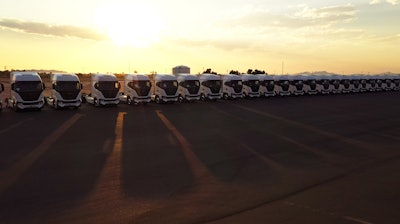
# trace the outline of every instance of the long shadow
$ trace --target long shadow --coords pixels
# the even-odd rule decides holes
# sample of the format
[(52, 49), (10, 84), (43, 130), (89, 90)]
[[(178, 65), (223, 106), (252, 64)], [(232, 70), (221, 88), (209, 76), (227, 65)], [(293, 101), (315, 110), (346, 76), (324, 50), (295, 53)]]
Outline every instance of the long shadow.
[[(82, 117), (63, 134), (10, 188), (0, 196), (0, 223), (25, 223), (37, 220), (56, 214), (81, 202), (92, 191), (106, 159), (115, 136), (114, 132), (116, 119), (118, 112), (116, 108), (102, 108)], [(37, 127), (42, 127), (39, 132), (38, 136), (46, 136), (47, 132), (54, 131), (68, 116), (63, 114), (73, 115), (74, 112), (64, 111), (49, 115), (45, 118), (35, 120)], [(32, 130), (20, 129), (19, 133), (28, 134), (24, 132), (32, 133)], [(40, 141), (39, 140), (29, 141), (24, 144), (32, 144)], [(42, 130), (47, 130), (43, 134)]]
[[(155, 110), (158, 107), (150, 105), (146, 107), (138, 107), (131, 110), (126, 114), (124, 120), (122, 162), (122, 179), (124, 191), (127, 197), (144, 198), (156, 199), (165, 198), (179, 191), (179, 192), (194, 184), (193, 176), (186, 160), (181, 150), (181, 146), (156, 115)], [(163, 105), (159, 109), (167, 108)]]

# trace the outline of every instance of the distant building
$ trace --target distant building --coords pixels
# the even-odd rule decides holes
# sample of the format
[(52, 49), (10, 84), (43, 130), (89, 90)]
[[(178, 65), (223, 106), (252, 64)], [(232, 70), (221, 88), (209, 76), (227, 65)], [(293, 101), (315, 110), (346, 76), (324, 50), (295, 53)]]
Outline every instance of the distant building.
[(178, 66), (177, 66), (172, 69), (172, 74), (176, 75), (177, 74), (190, 74), (190, 67), (182, 65)]

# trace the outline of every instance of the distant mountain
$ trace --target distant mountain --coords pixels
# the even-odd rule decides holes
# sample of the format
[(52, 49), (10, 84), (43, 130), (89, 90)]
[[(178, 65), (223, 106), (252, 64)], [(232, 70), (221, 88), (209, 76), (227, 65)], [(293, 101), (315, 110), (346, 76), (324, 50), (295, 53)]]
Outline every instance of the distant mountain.
[(333, 73), (325, 71), (318, 71), (314, 72), (305, 72), (297, 73), (294, 75), (338, 75), (337, 73)]

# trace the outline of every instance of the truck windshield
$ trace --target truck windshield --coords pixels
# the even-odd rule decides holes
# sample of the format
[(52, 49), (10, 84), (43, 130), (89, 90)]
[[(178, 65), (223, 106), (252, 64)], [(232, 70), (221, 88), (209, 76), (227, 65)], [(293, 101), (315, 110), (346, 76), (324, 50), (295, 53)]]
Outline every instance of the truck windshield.
[(157, 83), (157, 86), (163, 89), (176, 88), (177, 88), (178, 84), (177, 81), (161, 81)]
[(98, 84), (96, 88), (100, 90), (116, 90), (120, 88), (118, 81), (100, 81), (96, 84)]
[(132, 88), (133, 89), (137, 90), (138, 89), (146, 88), (146, 89), (151, 87), (151, 85), (150, 81), (132, 81), (128, 83), (128, 86)]
[(40, 93), (43, 89), (43, 87), (42, 82), (38, 81), (18, 81), (13, 84), (12, 89), (17, 92), (36, 92), (40, 91)]
[(206, 81), (203, 81), (202, 84), (203, 86), (208, 87), (211, 91), (213, 93), (218, 93), (220, 91), (221, 87), (221, 81), (217, 80), (210, 80)]
[(238, 86), (242, 87), (242, 81), (240, 80), (233, 80), (225, 82), (225, 86), (226, 85), (230, 87), (234, 88)]
[(180, 86), (187, 88), (195, 87), (199, 87), (200, 86), (200, 82), (197, 80), (186, 80), (181, 82), (180, 81)]
[(54, 86), (54, 89), (58, 91), (79, 91), (80, 89), (80, 83), (77, 81), (57, 81)]

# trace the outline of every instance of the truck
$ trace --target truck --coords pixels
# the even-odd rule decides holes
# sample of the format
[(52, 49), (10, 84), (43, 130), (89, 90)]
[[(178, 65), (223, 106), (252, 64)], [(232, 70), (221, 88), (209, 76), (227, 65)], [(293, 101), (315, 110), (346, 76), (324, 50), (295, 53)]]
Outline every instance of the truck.
[(275, 96), (275, 90), (274, 92), (275, 86), (274, 78), (272, 75), (258, 74), (259, 79), (260, 83), (260, 95), (264, 97), (268, 97)]
[(122, 93), (121, 94), (119, 98), (121, 102), (125, 102), (129, 105), (136, 105), (141, 104), (145, 105), (150, 102), (151, 102), (151, 89), (152, 85), (149, 76), (142, 74), (126, 74), (124, 77), (124, 92)]
[(325, 95), (330, 94), (330, 76), (326, 75), (316, 75), (316, 86), (317, 90), (320, 94)]
[(318, 77), (314, 75), (309, 75), (307, 74), (302, 76), (303, 80), (303, 89), (305, 94), (312, 95), (316, 95), (318, 94), (317, 83), (317, 79)]
[(334, 94), (338, 94), (342, 93), (341, 88), (341, 84), (342, 76), (338, 75), (329, 75), (330, 85), (330, 92)]
[(289, 90), (290, 84), (289, 77), (286, 75), (276, 75), (275, 77), (274, 75), (275, 91), (276, 95), (281, 96), (290, 96), (290, 92)]
[(112, 74), (91, 74), (91, 81), (90, 86), (91, 90), (90, 94), (84, 96), (86, 102), (92, 104), (97, 107), (101, 106), (112, 105), (118, 105), (120, 101), (119, 98), (120, 93), (119, 93), (121, 86), (116, 76)]
[(3, 107), (2, 103), (1, 94), (4, 90), (4, 84), (2, 83), (0, 83), (0, 111), (1, 111)]
[(220, 78), (219, 76), (215, 74), (204, 73), (199, 75), (198, 75), (200, 82), (200, 99), (204, 101), (209, 100), (215, 101), (222, 98), (221, 87), (222, 87)]
[(237, 75), (232, 74), (228, 74), (224, 75), (220, 75), (222, 87), (222, 98), (226, 100), (231, 99), (238, 99), (243, 98), (243, 85), (241, 77)]
[(361, 92), (361, 77), (358, 75), (352, 75), (347, 77), (350, 79), (350, 91), (353, 93), (357, 93)]
[(177, 79), (178, 85), (178, 101), (181, 102), (188, 101), (188, 102), (192, 101), (196, 101), (200, 100), (200, 82), (198, 77), (194, 75), (180, 73), (175, 75)]
[(82, 85), (79, 78), (76, 74), (51, 74), (51, 93), (49, 97), (45, 97), (47, 104), (51, 106), (55, 109), (66, 108), (72, 108), (76, 109), (80, 107), (82, 102), (81, 95)]
[(156, 103), (169, 103), (167, 102), (173, 103), (178, 101), (178, 84), (177, 79), (174, 75), (168, 74), (153, 74), (149, 76), (149, 77), (151, 81), (151, 85), (152, 91), (151, 99)]
[(41, 110), (44, 106), (45, 102), (43, 92), (46, 86), (37, 72), (15, 72), (11, 72), (10, 77), (10, 97), (6, 99), (6, 107), (9, 108), (14, 109), (15, 111), (28, 109)]
[(290, 75), (289, 78), (290, 83), (289, 90), (292, 96), (293, 95), (297, 96), (301, 95), (304, 95), (304, 83), (303, 76), (299, 75)]
[(250, 74), (242, 74), (241, 76), (243, 84), (243, 94), (244, 98), (256, 98), (260, 97), (260, 85), (259, 76)]

